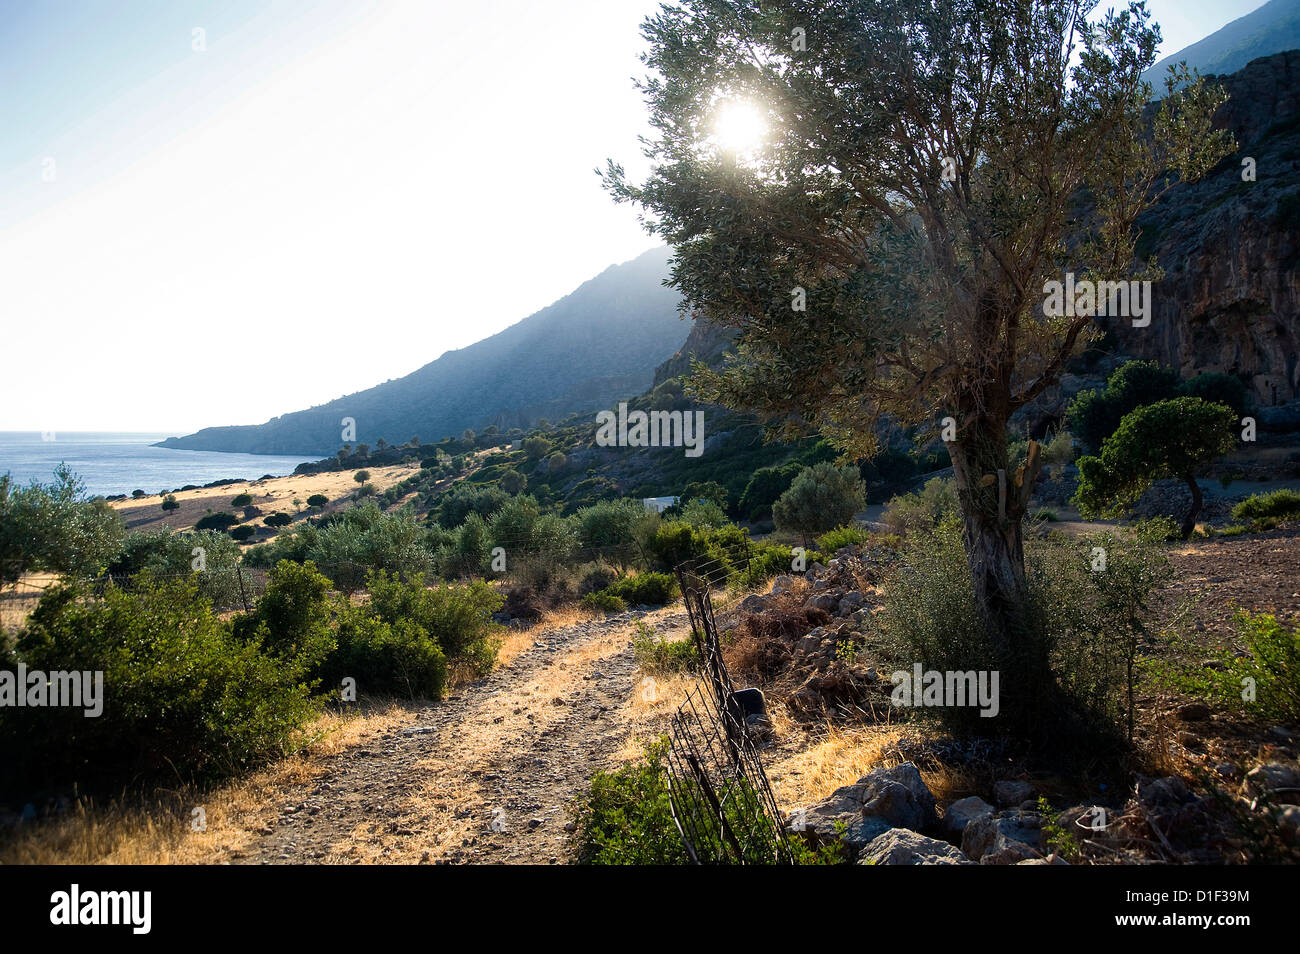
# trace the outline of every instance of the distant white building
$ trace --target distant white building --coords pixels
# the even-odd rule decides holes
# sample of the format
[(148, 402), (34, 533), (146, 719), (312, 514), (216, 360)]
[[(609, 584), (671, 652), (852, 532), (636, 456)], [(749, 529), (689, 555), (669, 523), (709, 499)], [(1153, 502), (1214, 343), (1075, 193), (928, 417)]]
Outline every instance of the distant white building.
[(677, 504), (680, 499), (675, 496), (662, 496), (664, 497), (643, 498), (642, 503), (647, 509), (651, 509), (661, 513), (668, 508)]

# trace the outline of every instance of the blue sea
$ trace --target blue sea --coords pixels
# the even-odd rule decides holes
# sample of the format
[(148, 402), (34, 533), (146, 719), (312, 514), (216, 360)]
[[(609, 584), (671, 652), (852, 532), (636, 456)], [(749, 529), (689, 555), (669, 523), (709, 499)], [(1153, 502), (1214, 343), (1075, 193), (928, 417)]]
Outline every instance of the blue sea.
[(17, 483), (28, 484), (33, 478), (47, 483), (60, 462), (66, 462), (85, 484), (89, 495), (129, 494), (137, 488), (151, 494), (164, 490), (170, 491), (188, 484), (201, 485), (223, 478), (256, 479), (267, 474), (278, 476), (291, 474), (298, 463), (316, 458), (169, 449), (149, 446), (171, 435), (134, 433), (20, 432), (0, 432), (0, 475), (8, 471)]

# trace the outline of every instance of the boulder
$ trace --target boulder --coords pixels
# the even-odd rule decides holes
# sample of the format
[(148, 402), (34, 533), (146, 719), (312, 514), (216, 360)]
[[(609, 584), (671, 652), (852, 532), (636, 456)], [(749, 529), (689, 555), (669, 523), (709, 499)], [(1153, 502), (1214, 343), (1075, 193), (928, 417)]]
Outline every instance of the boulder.
[(865, 598), (860, 591), (854, 590), (847, 593), (840, 601), (838, 605), (837, 616), (848, 616), (852, 614), (861, 607), (865, 602)]
[(1186, 722), (1197, 722), (1204, 721), (1210, 718), (1210, 708), (1204, 703), (1195, 702), (1182, 705), (1177, 709), (1177, 715), (1180, 720)]
[(857, 785), (864, 788), (863, 814), (882, 818), (895, 827), (914, 829), (930, 828), (937, 824), (937, 814), (933, 795), (923, 781), (915, 765), (909, 761), (890, 768), (877, 768), (860, 779)]
[(1300, 766), (1279, 762), (1275, 762), (1257, 766), (1247, 773), (1245, 780), (1248, 791), (1255, 797), (1273, 795), (1273, 801), (1292, 804), (1300, 803), (1300, 773)]
[(1005, 780), (996, 783), (994, 787), (995, 800), (999, 806), (1005, 808), (1018, 806), (1025, 801), (1034, 797), (1035, 792), (1033, 786), (1029, 782)]
[(995, 813), (995, 808), (977, 796), (971, 796), (952, 802), (945, 810), (942, 821), (942, 826), (945, 833), (959, 838), (968, 824), (976, 818)]
[(826, 592), (815, 595), (805, 602), (805, 608), (812, 608), (819, 609), (831, 614), (834, 614), (838, 607), (840, 599), (830, 592)]
[(792, 576), (788, 575), (779, 575), (773, 580), (771, 588), (771, 595), (775, 595), (787, 592), (794, 587), (794, 580)]
[(861, 851), (858, 858), (858, 864), (902, 865), (966, 865), (972, 863), (961, 851), (946, 842), (923, 836), (906, 829), (894, 828), (878, 836)]
[(1034, 813), (1002, 812), (995, 815), (982, 815), (972, 820), (964, 829), (961, 846), (967, 857), (984, 865), (1014, 864), (1023, 860), (1044, 856), (1044, 847), (1041, 816)]
[(739, 607), (740, 612), (751, 614), (757, 614), (763, 612), (768, 606), (768, 598), (759, 594), (751, 594), (743, 599)]

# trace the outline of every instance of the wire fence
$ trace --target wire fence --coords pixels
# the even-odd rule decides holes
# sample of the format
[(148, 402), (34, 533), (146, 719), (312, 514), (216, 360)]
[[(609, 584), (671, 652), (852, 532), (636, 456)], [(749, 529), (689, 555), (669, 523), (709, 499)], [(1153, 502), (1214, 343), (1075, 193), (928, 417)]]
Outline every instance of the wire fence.
[(710, 593), (748, 571), (750, 551), (747, 543), (715, 557), (685, 561), (675, 569), (703, 666), (703, 677), (671, 718), (668, 745), (669, 802), (674, 821), (691, 860), (697, 864), (793, 864), (793, 854), (760, 756), (753, 725), (766, 719), (762, 695), (757, 689), (736, 690), (725, 666)]

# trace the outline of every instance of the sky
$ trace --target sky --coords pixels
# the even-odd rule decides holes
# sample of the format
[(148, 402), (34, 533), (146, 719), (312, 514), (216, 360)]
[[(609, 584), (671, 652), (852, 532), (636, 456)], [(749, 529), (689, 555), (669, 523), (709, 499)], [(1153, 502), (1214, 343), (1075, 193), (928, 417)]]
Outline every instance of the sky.
[[(643, 172), (637, 137), (650, 131), (632, 77), (642, 75), (640, 23), (658, 0), (476, 0), (472, 3), (267, 0), (3, 0), (0, 11), (0, 430), (193, 432), (203, 426), (260, 422), (404, 375), (443, 354), (487, 337), (562, 297), (595, 274), (658, 244), (637, 222), (635, 209), (612, 203), (592, 170), (610, 157)], [(1159, 54), (1175, 52), (1262, 4), (1257, 0), (1149, 0), (1165, 37)]]

